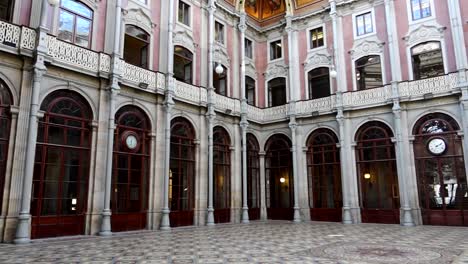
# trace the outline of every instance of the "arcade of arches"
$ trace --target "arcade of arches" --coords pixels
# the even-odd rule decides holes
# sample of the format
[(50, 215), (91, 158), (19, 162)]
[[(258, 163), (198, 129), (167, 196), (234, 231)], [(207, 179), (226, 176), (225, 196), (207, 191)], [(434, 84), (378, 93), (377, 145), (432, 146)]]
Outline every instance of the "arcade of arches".
[[(349, 141), (341, 139), (335, 128), (322, 126), (313, 129), (303, 137), (303, 153), (298, 159), (299, 175), (294, 175), (293, 142), (287, 132), (274, 132), (265, 137), (253, 129), (247, 133), (246, 150), (246, 202), (250, 220), (270, 219), (293, 220), (295, 213), (295, 205), (299, 205), (302, 220), (343, 222), (345, 206), (351, 208), (352, 222), (383, 223), (399, 224), (402, 218), (403, 195), (414, 199), (410, 204), (415, 222), (419, 224), (468, 226), (468, 192), (461, 124), (453, 117), (442, 112), (435, 111), (417, 116), (411, 130), (410, 152), (414, 166), (401, 170), (398, 156), (403, 150), (398, 147), (391, 124), (370, 119), (357, 126), (353, 135), (350, 156), (342, 156), (342, 150)], [(41, 101), (40, 108), (43, 114), (39, 118), (30, 206), (32, 238), (93, 234), (91, 213), (99, 215), (97, 193), (106, 167), (98, 164), (96, 120), (95, 112), (85, 96), (70, 90), (57, 90), (50, 93)], [(159, 122), (154, 123), (146, 110), (136, 105), (125, 105), (116, 109), (112, 161), (112, 176), (110, 202), (112, 232), (148, 229), (154, 228), (158, 214), (153, 214), (164, 194), (160, 183), (162, 173), (154, 162), (162, 152), (158, 148), (158, 134), (153, 133), (163, 125)], [(170, 124), (170, 172), (168, 196), (171, 227), (204, 225), (207, 197), (206, 144), (196, 122), (187, 116), (172, 117)], [(213, 128), (213, 202), (215, 223), (238, 222), (241, 214), (241, 169), (242, 159), (238, 136), (233, 134), (230, 127), (219, 124)], [(2, 215), (7, 215), (11, 201), (11, 169), (16, 127), (15, 104), (10, 88), (2, 81), (0, 87), (0, 203)], [(402, 189), (402, 182), (414, 182), (415, 189)], [(295, 191), (299, 192), (299, 202), (295, 201)], [(398, 173), (407, 170), (404, 177)]]

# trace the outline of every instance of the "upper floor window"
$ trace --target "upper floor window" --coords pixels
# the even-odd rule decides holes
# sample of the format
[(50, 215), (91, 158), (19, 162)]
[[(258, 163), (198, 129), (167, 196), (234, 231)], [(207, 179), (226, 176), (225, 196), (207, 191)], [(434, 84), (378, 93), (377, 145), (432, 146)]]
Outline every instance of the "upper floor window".
[(181, 46), (175, 46), (174, 51), (174, 76), (177, 80), (191, 84), (192, 84), (192, 80), (193, 58), (193, 54), (187, 49)]
[(215, 69), (217, 65), (218, 64), (214, 64), (213, 67), (213, 87), (215, 88), (215, 92), (221, 95), (226, 96), (227, 96), (227, 69), (224, 65), (220, 65), (223, 67), (223, 72), (220, 74), (216, 73)]
[(310, 33), (310, 47), (311, 49), (324, 46), (324, 34), (323, 27), (320, 27), (310, 30), (309, 35)]
[(255, 105), (255, 81), (253, 78), (246, 76), (245, 79), (245, 93), (248, 105)]
[(85, 5), (77, 1), (71, 0), (62, 0), (60, 6), (58, 37), (59, 39), (70, 42), (83, 47), (89, 48), (91, 41), (91, 35), (93, 18), (93, 14), (92, 10)]
[(215, 22), (215, 41), (219, 43), (224, 44), (224, 25), (218, 22)]
[(361, 90), (383, 86), (381, 63), (380, 56), (376, 55), (369, 55), (371, 56), (366, 56), (359, 59), (355, 62), (356, 77), (357, 85), (357, 89)]
[(14, 0), (4, 0), (0, 1), (0, 20), (9, 21), (13, 20), (12, 19), (14, 3)]
[(268, 92), (269, 106), (271, 107), (278, 106), (286, 104), (287, 101), (286, 96), (286, 78), (282, 77), (280, 77), (272, 80), (268, 82)]
[(320, 67), (322, 68), (318, 68), (311, 70), (308, 74), (308, 79), (309, 97), (311, 99), (316, 99), (330, 96), (330, 83), (329, 68), (325, 67)]
[(270, 43), (270, 60), (274, 60), (277, 59), (282, 58), (282, 45), (281, 40), (277, 40)]
[(126, 27), (124, 43), (124, 60), (129, 63), (142, 68), (148, 68), (149, 48), (149, 41), (150, 37), (145, 31), (138, 27), (131, 25), (127, 25)]
[(431, 7), (430, 0), (411, 0), (411, 7), (412, 17), (413, 21), (425, 18), (431, 16)]
[(178, 12), (178, 22), (185, 24), (185, 25), (190, 26), (190, 5), (189, 5), (182, 1), (179, 1)]
[(359, 36), (360, 36), (371, 33), (374, 31), (373, 24), (372, 12), (369, 12), (356, 16), (356, 35)]
[(413, 73), (414, 79), (421, 79), (433, 77), (445, 74), (444, 67), (442, 52), (440, 42), (427, 42), (418, 45), (412, 48), (411, 52), (413, 67)]
[(251, 40), (247, 39), (246, 38), (244, 43), (245, 45), (245, 57), (252, 59), (253, 57), (253, 42)]

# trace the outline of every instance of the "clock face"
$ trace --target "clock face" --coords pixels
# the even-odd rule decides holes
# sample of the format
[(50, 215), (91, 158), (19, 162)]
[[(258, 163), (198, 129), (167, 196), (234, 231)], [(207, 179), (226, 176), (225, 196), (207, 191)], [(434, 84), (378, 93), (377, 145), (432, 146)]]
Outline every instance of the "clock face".
[(439, 138), (435, 138), (431, 140), (430, 141), (427, 147), (430, 152), (435, 155), (440, 155), (445, 152), (447, 145), (446, 147), (446, 143), (443, 139)]
[(138, 142), (137, 138), (133, 135), (128, 135), (125, 140), (125, 142), (128, 148), (132, 150), (133, 150), (137, 147), (138, 143)]

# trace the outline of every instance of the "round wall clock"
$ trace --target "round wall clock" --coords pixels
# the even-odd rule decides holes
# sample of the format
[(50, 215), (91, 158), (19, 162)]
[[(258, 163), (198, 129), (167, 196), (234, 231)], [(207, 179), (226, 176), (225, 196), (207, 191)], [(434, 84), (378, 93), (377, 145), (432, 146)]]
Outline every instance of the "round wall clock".
[(136, 151), (138, 149), (139, 145), (139, 141), (138, 137), (135, 132), (130, 131), (126, 131), (128, 132), (123, 133), (121, 138), (122, 142), (126, 148), (132, 151)]
[(430, 140), (427, 145), (428, 151), (434, 155), (440, 155), (444, 153), (446, 151), (447, 147), (445, 140), (437, 137)]

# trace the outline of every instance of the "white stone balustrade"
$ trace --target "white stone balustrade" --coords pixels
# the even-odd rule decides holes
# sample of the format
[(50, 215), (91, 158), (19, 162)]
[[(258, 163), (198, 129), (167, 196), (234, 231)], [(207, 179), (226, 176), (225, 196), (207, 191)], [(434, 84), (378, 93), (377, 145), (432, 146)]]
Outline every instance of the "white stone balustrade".
[(152, 90), (156, 90), (157, 88), (157, 73), (125, 62), (122, 63), (123, 68), (122, 71), (123, 80), (132, 82), (136, 85), (141, 85), (139, 84), (143, 83), (148, 85), (148, 89)]
[(52, 36), (47, 36), (47, 45), (48, 55), (52, 57), (56, 61), (75, 67), (78, 69), (82, 69), (97, 73), (99, 70), (99, 53), (65, 42), (58, 39)]
[(264, 121), (264, 110), (251, 105), (247, 105), (246, 109), (248, 121), (249, 120), (256, 122), (261, 123)]
[[(174, 90), (176, 98), (177, 99), (186, 102), (190, 102), (199, 105), (201, 105), (203, 101), (202, 98), (201, 93), (202, 95), (202, 90), (207, 90), (203, 88), (202, 88), (179, 81), (174, 82), (176, 83)], [(206, 97), (206, 92), (205, 95)]]
[(21, 27), (2, 21), (0, 21), (0, 44), (15, 48), (18, 48), (19, 46), (21, 31)]
[(30, 50), (34, 50), (36, 46), (36, 31), (30, 28), (23, 26), (22, 25), (21, 32), (21, 39), (20, 48)]
[(283, 120), (287, 118), (287, 109), (288, 111), (287, 105), (283, 105), (279, 106), (262, 109), (263, 113), (263, 122), (266, 122), (276, 120)]
[(111, 58), (109, 55), (102, 53), (100, 53), (99, 56), (99, 71), (109, 73), (110, 71), (111, 62)]
[(387, 85), (387, 86), (370, 89), (358, 91), (348, 92), (343, 94), (343, 107), (357, 108), (366, 107), (380, 104), (384, 104), (390, 101), (392, 97), (391, 85)]
[(229, 111), (230, 109), (231, 113), (236, 114), (240, 113), (240, 101), (237, 99), (235, 99), (224, 96), (215, 93), (214, 100), (215, 109), (222, 112)]
[(297, 102), (296, 106), (297, 108), (297, 114), (310, 114), (313, 112), (328, 112), (333, 111), (336, 105), (336, 99), (335, 95), (332, 95), (332, 96), (304, 101)]
[(452, 73), (452, 74), (435, 77), (421, 80), (405, 82), (401, 82), (398, 86), (399, 90), (399, 96), (404, 97), (412, 98), (425, 95), (431, 93), (435, 95), (442, 93), (450, 92), (454, 88), (456, 88), (458, 79), (458, 73)]

